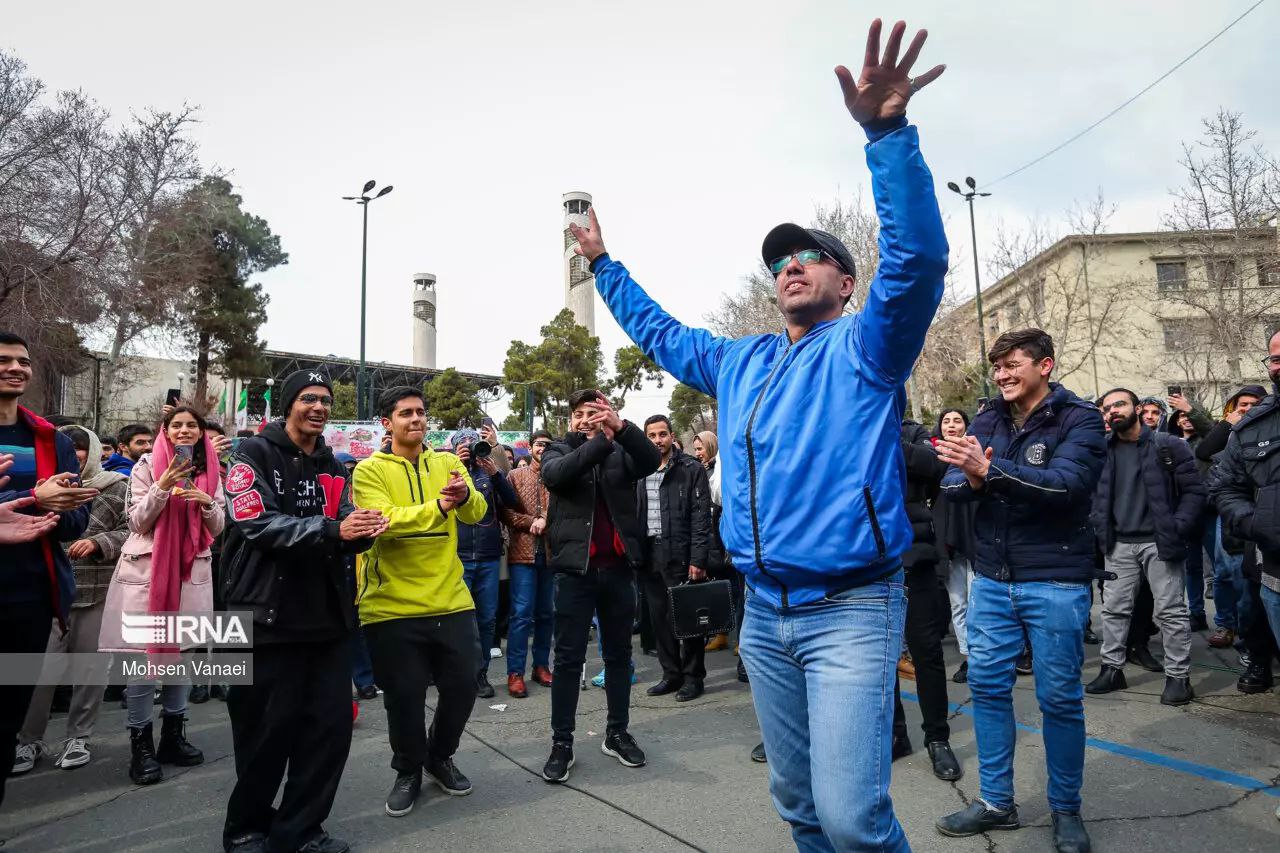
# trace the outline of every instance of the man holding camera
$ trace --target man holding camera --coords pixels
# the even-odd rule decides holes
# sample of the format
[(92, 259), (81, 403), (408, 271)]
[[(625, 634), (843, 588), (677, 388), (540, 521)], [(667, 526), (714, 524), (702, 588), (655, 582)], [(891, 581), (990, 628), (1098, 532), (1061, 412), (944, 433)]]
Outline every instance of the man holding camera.
[(487, 678), (490, 656), (490, 645), (494, 638), (499, 594), (499, 582), (504, 545), (502, 526), (499, 522), (499, 513), (502, 508), (521, 506), (519, 498), (497, 463), (494, 442), (483, 440), (476, 430), (465, 427), (456, 431), (451, 438), (451, 446), (465, 467), (477, 493), (486, 503), (486, 511), (478, 521), (461, 521), (457, 530), (457, 550), (464, 569), (464, 580), (475, 603), (475, 614), (479, 635), (479, 659), (476, 673), (477, 695), (481, 698), (492, 698), (495, 693)]

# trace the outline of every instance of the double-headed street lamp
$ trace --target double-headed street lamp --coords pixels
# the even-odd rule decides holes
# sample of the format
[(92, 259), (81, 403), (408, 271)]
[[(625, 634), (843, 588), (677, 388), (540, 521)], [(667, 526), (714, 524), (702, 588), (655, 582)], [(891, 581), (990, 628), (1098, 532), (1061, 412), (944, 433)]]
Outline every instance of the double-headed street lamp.
[[(975, 218), (973, 204), (975, 197), (989, 197), (991, 192), (976, 192), (976, 180), (972, 177), (965, 177), (965, 183), (970, 191), (965, 192), (954, 182), (947, 182), (947, 188), (961, 196), (968, 202), (971, 227), (971, 235), (975, 284), (975, 301), (977, 317), (979, 350), (979, 365), (983, 365), (986, 357), (985, 332), (977, 251)], [(988, 372), (984, 367), (983, 372), (983, 395), (990, 397), (990, 390)]]
[(393, 187), (389, 185), (384, 187), (374, 196), (368, 196), (377, 184), (373, 179), (365, 183), (359, 196), (343, 197), (343, 200), (352, 200), (363, 207), (363, 227), (361, 277), (360, 340), (359, 366), (357, 373), (356, 391), (357, 403), (357, 418), (363, 421), (369, 418), (369, 391), (366, 370), (366, 294), (367, 270), (368, 205), (372, 200), (383, 197), (392, 191)]

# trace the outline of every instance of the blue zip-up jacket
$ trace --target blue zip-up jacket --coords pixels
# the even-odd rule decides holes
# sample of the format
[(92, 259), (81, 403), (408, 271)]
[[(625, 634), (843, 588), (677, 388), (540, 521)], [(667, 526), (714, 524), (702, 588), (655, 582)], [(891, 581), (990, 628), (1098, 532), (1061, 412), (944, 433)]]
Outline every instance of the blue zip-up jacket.
[[(920, 152), (917, 130), (901, 119), (885, 132), (872, 133), (866, 152), (881, 229), (879, 240), (880, 265), (861, 312), (817, 324), (794, 344), (785, 333), (731, 340), (680, 324), (647, 295), (622, 265), (603, 254), (591, 265), (601, 296), (625, 332), (648, 356), (681, 381), (718, 399), (723, 494), (722, 537), (735, 567), (744, 572), (754, 592), (772, 605), (784, 607), (818, 602), (831, 593), (883, 577), (897, 569), (913, 538), (904, 505), (905, 469), (899, 445), (905, 398), (903, 385), (919, 353), (942, 294), (948, 249), (930, 173)], [(856, 438), (838, 458), (830, 453), (832, 435)]]
[(1050, 393), (1028, 416), (1021, 430), (1015, 429), (1008, 405), (1000, 396), (975, 417), (968, 432), (992, 450), (991, 466), (983, 487), (975, 492), (962, 471), (952, 465), (943, 479), (942, 490), (952, 502), (979, 501), (974, 523), (976, 544), (975, 571), (999, 581), (1090, 581), (1096, 574), (1094, 535), (1089, 519), (1094, 493), (1106, 459), (1107, 449), (1101, 411), (1057, 383), (1050, 383)]
[(504, 507), (518, 509), (521, 505), (518, 495), (505, 476), (500, 471), (491, 477), (478, 465), (468, 465), (467, 469), (473, 480), (476, 489), (486, 500), (488, 508), (483, 518), (475, 525), (458, 522), (457, 552), (460, 559), (467, 562), (496, 561), (501, 559), (503, 552), (502, 528), (499, 519), (499, 509)]

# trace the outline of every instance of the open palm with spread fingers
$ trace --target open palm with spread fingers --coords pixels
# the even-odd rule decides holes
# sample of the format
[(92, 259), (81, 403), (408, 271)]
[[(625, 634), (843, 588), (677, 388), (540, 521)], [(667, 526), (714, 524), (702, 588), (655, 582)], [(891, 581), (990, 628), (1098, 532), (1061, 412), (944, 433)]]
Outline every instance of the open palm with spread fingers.
[(928, 71), (913, 78), (911, 71), (927, 38), (927, 30), (919, 30), (899, 61), (899, 54), (906, 25), (902, 20), (893, 25), (882, 55), (880, 51), (882, 21), (875, 19), (870, 26), (862, 71), (857, 81), (846, 66), (838, 66), (835, 71), (843, 92), (845, 103), (854, 119), (862, 124), (896, 118), (905, 114), (907, 103), (916, 92), (936, 79), (944, 72), (946, 65), (937, 65)]

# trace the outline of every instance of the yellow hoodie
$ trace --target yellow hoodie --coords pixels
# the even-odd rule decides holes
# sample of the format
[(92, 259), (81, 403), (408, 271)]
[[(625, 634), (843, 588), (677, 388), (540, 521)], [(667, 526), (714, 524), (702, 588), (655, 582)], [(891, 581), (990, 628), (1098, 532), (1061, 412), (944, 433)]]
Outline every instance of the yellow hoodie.
[[(378, 452), (358, 464), (353, 475), (353, 501), (358, 508), (375, 509), (390, 519), (390, 526), (364, 556), (362, 577), (358, 584), (359, 615), (362, 625), (400, 618), (440, 615), (473, 610), (475, 604), (463, 580), (463, 566), (457, 554), (457, 522), (478, 523), (488, 510), (486, 500), (476, 489), (462, 462), (455, 455), (424, 449), (415, 463), (390, 453)], [(467, 502), (446, 515), (442, 514), (436, 500), (454, 470), (463, 476), (471, 490)]]

